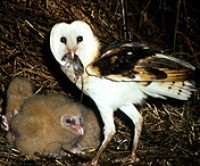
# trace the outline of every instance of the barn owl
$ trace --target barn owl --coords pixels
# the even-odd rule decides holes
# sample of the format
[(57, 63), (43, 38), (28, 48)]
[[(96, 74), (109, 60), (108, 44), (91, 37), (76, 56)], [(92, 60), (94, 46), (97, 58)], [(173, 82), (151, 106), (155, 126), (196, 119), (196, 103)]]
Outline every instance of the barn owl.
[[(83, 92), (93, 100), (98, 108), (104, 125), (104, 139), (98, 151), (92, 160), (91, 165), (97, 166), (100, 155), (112, 138), (116, 132), (113, 116), (115, 111), (119, 109), (131, 119), (135, 126), (132, 151), (130, 156), (122, 159), (122, 161), (134, 163), (139, 159), (136, 156), (136, 151), (141, 133), (143, 122), (143, 118), (135, 106), (142, 103), (150, 96), (156, 98), (166, 99), (168, 97), (181, 100), (187, 100), (191, 95), (194, 90), (194, 85), (191, 77), (195, 68), (190, 64), (182, 60), (159, 53), (154, 52), (145, 46), (140, 46), (134, 47), (133, 43), (123, 43), (103, 52), (101, 50), (101, 45), (99, 41), (88, 24), (82, 21), (78, 20), (69, 24), (64, 22), (54, 25), (51, 30), (50, 39), (50, 47), (53, 55), (57, 62), (59, 63), (62, 70), (71, 81), (76, 83), (76, 85), (80, 90), (83, 83)], [(77, 70), (79, 70), (83, 79), (77, 78)]]

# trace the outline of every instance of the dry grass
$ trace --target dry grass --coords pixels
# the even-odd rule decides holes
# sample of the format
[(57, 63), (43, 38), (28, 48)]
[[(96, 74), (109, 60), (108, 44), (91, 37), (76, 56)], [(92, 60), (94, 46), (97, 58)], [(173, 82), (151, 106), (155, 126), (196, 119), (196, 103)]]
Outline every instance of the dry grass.
[[(16, 76), (23, 76), (29, 78), (34, 84), (36, 93), (41, 93), (51, 91), (58, 91), (63, 93), (67, 93), (75, 98), (79, 97), (80, 93), (70, 84), (62, 73), (52, 57), (49, 48), (48, 41), (50, 29), (55, 23), (63, 21), (70, 22), (76, 19), (80, 19), (85, 21), (91, 25), (94, 32), (100, 39), (103, 44), (107, 44), (112, 41), (123, 39), (121, 7), (120, 0), (105, 1), (103, 4), (100, 0), (95, 1), (57, 0), (35, 1), (29, 0), (0, 1), (0, 81), (1, 85), (0, 89), (1, 113), (4, 113), (6, 89), (11, 79)], [(200, 117), (199, 86), (197, 82), (197, 91), (192, 97), (190, 101), (184, 103), (171, 100), (168, 102), (160, 100), (158, 101), (153, 100), (148, 102), (151, 103), (140, 108), (145, 120), (144, 126), (138, 149), (138, 155), (142, 160), (136, 165), (199, 165), (200, 161), (199, 157), (200, 151), (198, 147), (200, 146)], [(174, 0), (169, 1), (161, 0), (154, 2), (147, 0), (142, 2), (138, 1), (131, 2), (128, 6), (130, 28), (134, 41), (143, 41), (150, 44), (154, 48), (168, 48), (173, 51), (175, 48), (175, 56), (189, 61), (198, 68), (200, 67), (199, 56), (200, 49), (199, 44), (200, 35), (197, 32), (200, 22), (198, 17), (199, 11), (195, 2), (190, 3), (185, 0), (179, 0), (179, 4), (173, 4)], [(1, 130), (0, 135), (0, 165), (77, 165), (77, 163), (90, 160), (94, 153), (91, 153), (86, 156), (78, 156), (70, 154), (66, 157), (55, 159), (51, 159), (47, 156), (42, 156), (37, 160), (31, 160), (15, 149), (12, 149), (8, 144), (5, 131)], [(127, 127), (128, 123), (124, 124), (119, 118), (115, 118), (118, 132), (101, 157), (100, 164), (105, 166), (110, 165), (115, 159), (129, 154), (131, 129)], [(118, 114), (118, 117), (123, 115)]]

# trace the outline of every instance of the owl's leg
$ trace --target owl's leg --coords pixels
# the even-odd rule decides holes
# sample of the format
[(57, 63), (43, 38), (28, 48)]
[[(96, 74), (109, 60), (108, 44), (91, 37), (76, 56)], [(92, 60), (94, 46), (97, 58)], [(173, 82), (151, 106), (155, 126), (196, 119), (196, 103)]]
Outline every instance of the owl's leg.
[(100, 111), (102, 119), (102, 120), (104, 124), (104, 139), (98, 151), (94, 157), (91, 163), (92, 166), (97, 166), (98, 160), (102, 152), (104, 151), (108, 144), (111, 140), (115, 134), (116, 132), (114, 121), (113, 113), (114, 111), (110, 109), (104, 108), (105, 109), (101, 109), (100, 107), (98, 108), (102, 110)]
[(124, 106), (120, 107), (120, 110), (124, 113), (131, 119), (135, 126), (133, 142), (131, 155), (130, 157), (126, 157), (122, 159), (117, 159), (116, 162), (120, 162), (118, 161), (124, 162), (128, 162), (128, 161), (132, 163), (139, 161), (139, 158), (136, 157), (136, 151), (138, 146), (139, 140), (141, 134), (143, 123), (143, 119), (142, 115), (138, 112), (137, 108), (133, 105), (128, 105), (130, 106)]

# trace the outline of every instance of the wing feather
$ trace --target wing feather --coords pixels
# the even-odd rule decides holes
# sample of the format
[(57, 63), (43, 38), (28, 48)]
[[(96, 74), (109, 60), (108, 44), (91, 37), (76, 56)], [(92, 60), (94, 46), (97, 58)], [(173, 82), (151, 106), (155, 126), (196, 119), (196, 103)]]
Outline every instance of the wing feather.
[(131, 47), (128, 45), (123, 45), (122, 47), (118, 47), (113, 49), (111, 49), (105, 52), (102, 57), (96, 60), (92, 63), (86, 67), (86, 72), (90, 75), (98, 77), (103, 77), (115, 81), (173, 81), (182, 81), (191, 79), (195, 69), (191, 64), (180, 59), (169, 56), (162, 54), (156, 54), (151, 50), (147, 48), (141, 47)]

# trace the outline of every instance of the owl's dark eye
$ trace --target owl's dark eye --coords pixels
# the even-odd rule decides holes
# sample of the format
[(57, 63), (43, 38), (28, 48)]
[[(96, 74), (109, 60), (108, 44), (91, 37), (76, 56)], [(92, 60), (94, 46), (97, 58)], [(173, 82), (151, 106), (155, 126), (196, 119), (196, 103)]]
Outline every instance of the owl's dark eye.
[(83, 41), (83, 37), (82, 36), (78, 36), (77, 39), (77, 43), (82, 42)]
[(65, 44), (67, 43), (67, 41), (66, 37), (61, 37), (60, 39), (60, 43), (61, 42)]
[(68, 125), (75, 124), (75, 120), (73, 119), (66, 119), (66, 122)]

